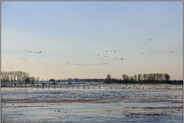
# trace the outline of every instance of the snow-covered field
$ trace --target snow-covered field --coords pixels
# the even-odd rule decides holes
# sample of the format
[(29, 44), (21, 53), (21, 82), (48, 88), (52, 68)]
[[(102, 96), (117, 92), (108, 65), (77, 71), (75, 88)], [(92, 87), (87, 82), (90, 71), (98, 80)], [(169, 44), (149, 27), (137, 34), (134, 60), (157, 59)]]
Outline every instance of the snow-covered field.
[(183, 110), (182, 91), (182, 85), (128, 85), (115, 84), (111, 85), (91, 86), (89, 85), (84, 88), (77, 85), (71, 86), (67, 89), (66, 87), (48, 88), (35, 87), (31, 88), (18, 87), (16, 88), (2, 88), (2, 122), (13, 123), (57, 123), (66, 121), (67, 122), (82, 122), (86, 123), (90, 122), (113, 122), (111, 123), (120, 122), (162, 122), (171, 123), (180, 122), (182, 123), (183, 116), (182, 115)]

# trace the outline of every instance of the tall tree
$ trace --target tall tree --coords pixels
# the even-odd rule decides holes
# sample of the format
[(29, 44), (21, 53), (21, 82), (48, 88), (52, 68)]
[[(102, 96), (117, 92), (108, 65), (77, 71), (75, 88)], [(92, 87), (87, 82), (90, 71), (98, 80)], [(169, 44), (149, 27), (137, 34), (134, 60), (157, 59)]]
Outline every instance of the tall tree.
[(111, 75), (109, 74), (107, 74), (106, 81), (106, 83), (111, 83)]
[(167, 81), (167, 83), (170, 79), (170, 75), (169, 74), (165, 74), (165, 81)]

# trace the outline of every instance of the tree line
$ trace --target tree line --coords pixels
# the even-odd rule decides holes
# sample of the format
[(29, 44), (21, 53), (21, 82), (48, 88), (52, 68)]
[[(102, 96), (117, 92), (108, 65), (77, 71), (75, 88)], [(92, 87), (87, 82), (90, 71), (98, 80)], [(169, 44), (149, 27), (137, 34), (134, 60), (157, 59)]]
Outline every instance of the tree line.
[(19, 71), (10, 71), (6, 72), (1, 72), (1, 86), (6, 86), (18, 83), (25, 83), (27, 84), (32, 83), (37, 79), (34, 77), (30, 77), (30, 76), (27, 72)]
[(112, 78), (110, 74), (108, 74), (105, 80), (105, 83), (118, 83), (131, 84), (129, 83), (138, 84), (165, 84), (163, 83), (168, 84), (183, 84), (183, 81), (181, 80), (170, 80), (170, 75), (165, 73), (152, 73), (148, 74), (140, 74), (132, 76), (129, 76), (125, 74), (122, 75), (122, 79), (116, 79)]
[[(123, 74), (121, 79), (118, 79), (112, 78), (110, 74), (109, 73), (105, 79), (96, 79), (98, 78), (92, 79), (85, 79), (75, 78), (61, 79), (55, 80), (57, 79), (51, 79), (48, 81), (53, 81), (55, 84), (59, 82), (70, 82), (74, 81), (79, 82), (103, 82), (109, 84), (115, 83), (126, 84), (165, 84), (183, 84), (183, 80), (170, 80), (170, 75), (165, 73), (153, 73), (149, 74), (140, 74), (132, 76), (129, 76), (125, 74)], [(6, 72), (1, 72), (1, 86), (10, 86), (18, 84), (34, 84), (35, 81), (39, 81), (39, 80), (38, 76), (37, 78), (30, 76), (27, 72), (19, 71), (10, 71)]]
[(155, 73), (151, 74), (140, 74), (132, 76), (129, 76), (125, 74), (122, 75), (122, 79), (126, 81), (130, 80), (135, 81), (143, 81), (141, 80), (146, 81), (144, 80), (149, 81), (169, 81), (170, 79), (170, 75), (168, 74), (158, 73)]

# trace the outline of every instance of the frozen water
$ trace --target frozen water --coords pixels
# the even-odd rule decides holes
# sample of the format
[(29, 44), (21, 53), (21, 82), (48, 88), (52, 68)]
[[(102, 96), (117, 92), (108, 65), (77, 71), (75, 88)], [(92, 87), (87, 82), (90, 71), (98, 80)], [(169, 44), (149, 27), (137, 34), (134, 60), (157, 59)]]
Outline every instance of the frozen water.
[(182, 122), (183, 101), (182, 100), (182, 90), (175, 87), (170, 87), (166, 89), (126, 89), (115, 89), (115, 86), (111, 89), (107, 88), (107, 84), (105, 89), (79, 89), (73, 88), (65, 89), (67, 88), (46, 89), (42, 90), (41, 88), (2, 88), (2, 121), (9, 123), (22, 123), (20, 122), (31, 123), (38, 122), (42, 123), (59, 122), (63, 121), (70, 122), (130, 122)]

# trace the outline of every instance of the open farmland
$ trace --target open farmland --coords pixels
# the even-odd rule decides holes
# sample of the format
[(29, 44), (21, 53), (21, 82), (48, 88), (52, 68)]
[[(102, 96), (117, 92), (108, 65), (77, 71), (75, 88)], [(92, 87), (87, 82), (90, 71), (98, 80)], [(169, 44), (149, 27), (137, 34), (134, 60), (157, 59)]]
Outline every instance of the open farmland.
[(182, 122), (183, 101), (182, 100), (182, 85), (164, 85), (160, 86), (152, 85), (134, 85), (112, 84), (104, 84), (102, 85), (91, 86), (89, 85), (84, 88), (78, 88), (78, 85), (69, 86), (68, 88), (64, 87), (48, 88), (26, 87), (28, 88), (22, 87), (2, 88), (2, 121), (9, 123), (30, 123), (34, 122), (45, 123), (66, 121), (67, 122), (122, 122)]

